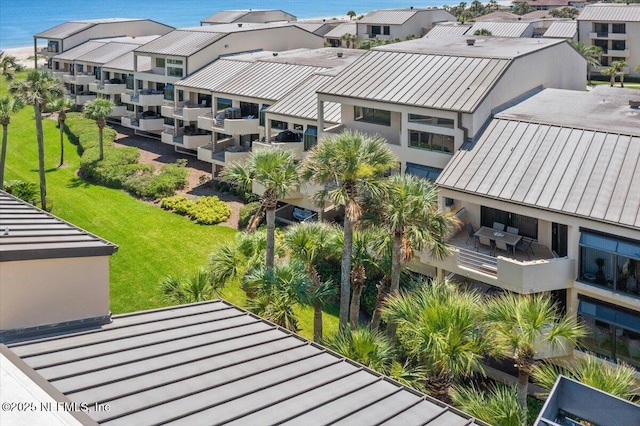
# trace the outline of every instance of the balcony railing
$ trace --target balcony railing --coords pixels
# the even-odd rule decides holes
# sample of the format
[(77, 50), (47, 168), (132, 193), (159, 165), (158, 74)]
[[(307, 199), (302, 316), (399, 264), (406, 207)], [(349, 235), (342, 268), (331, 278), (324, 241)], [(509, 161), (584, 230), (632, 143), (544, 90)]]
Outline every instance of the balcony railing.
[(140, 90), (134, 94), (126, 93), (122, 93), (122, 102), (130, 104), (138, 105), (143, 106), (162, 106), (164, 99), (164, 92), (155, 90)]

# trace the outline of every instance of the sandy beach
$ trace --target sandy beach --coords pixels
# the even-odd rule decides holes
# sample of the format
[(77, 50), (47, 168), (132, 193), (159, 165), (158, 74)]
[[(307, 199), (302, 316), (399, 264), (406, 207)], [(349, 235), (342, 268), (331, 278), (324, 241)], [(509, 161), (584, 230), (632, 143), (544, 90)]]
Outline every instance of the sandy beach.
[[(19, 62), (27, 68), (34, 68), (33, 54), (34, 55), (33, 45), (29, 47), (13, 48), (5, 49), (2, 51), (7, 53), (6, 54), (10, 56), (14, 56)], [(40, 63), (42, 64), (44, 63), (44, 59), (40, 59)]]

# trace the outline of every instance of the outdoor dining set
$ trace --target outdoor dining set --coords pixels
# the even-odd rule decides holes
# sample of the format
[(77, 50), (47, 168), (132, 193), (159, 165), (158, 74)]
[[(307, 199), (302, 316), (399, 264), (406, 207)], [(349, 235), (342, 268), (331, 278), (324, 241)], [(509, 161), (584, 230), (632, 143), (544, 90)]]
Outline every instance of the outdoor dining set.
[(528, 259), (530, 259), (530, 254), (534, 254), (532, 246), (534, 239), (523, 236), (519, 234), (519, 229), (514, 227), (508, 226), (502, 223), (494, 222), (492, 227), (484, 226), (475, 231), (471, 223), (467, 223), (466, 228), (469, 238), (474, 238), (474, 244), (477, 252), (483, 246), (489, 248), (489, 254), (494, 256), (498, 250), (507, 253), (512, 252), (515, 257), (516, 250), (522, 251), (526, 254)]

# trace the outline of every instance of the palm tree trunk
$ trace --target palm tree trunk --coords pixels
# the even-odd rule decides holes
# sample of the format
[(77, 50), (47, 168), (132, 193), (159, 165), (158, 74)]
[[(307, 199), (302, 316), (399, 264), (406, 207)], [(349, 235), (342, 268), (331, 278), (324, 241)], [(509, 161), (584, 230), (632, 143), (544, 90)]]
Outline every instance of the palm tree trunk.
[(276, 205), (271, 205), (265, 206), (266, 214), (267, 233), (266, 238), (266, 254), (265, 265), (268, 270), (273, 270), (275, 257), (275, 215)]
[[(313, 305), (314, 310), (313, 321), (313, 336), (314, 342), (318, 343), (321, 342), (323, 335), (323, 321), (322, 304), (319, 302), (314, 302)], [(313, 283), (315, 292), (321, 285), (320, 277), (314, 265), (309, 263), (308, 267), (308, 271)]]
[(36, 130), (38, 149), (39, 173), (40, 195), (41, 207), (43, 210), (47, 210), (46, 195), (46, 183), (45, 168), (44, 147), (44, 143), (42, 123), (41, 107), (39, 103), (34, 103), (34, 109), (36, 126)]
[(350, 302), (350, 284), (351, 264), (353, 244), (353, 224), (350, 216), (345, 211), (344, 224), (344, 242), (341, 266), (340, 308), (339, 317), (339, 327), (342, 331), (347, 328)]
[[(399, 292), (399, 287), (401, 270), (402, 246), (402, 235), (398, 233), (394, 233), (392, 253), (391, 278), (389, 293), (390, 297), (396, 296)], [(393, 341), (395, 339), (396, 329), (396, 324), (390, 321), (387, 325), (387, 335), (389, 339)]]
[(264, 212), (264, 207), (262, 204), (256, 211), (250, 220), (247, 226), (246, 231), (248, 233), (252, 233), (256, 231), (262, 219)]
[(624, 73), (621, 73), (620, 76), (620, 87), (623, 88), (624, 88)]
[(426, 387), (430, 395), (439, 400), (446, 403), (450, 403), (449, 393), (453, 383), (453, 378), (451, 374), (444, 373), (437, 375), (429, 376), (426, 381)]
[(4, 175), (6, 156), (7, 147), (8, 133), (8, 125), (3, 123), (3, 131), (2, 144), (0, 154), (0, 189), (3, 189), (4, 185)]
[(99, 126), (98, 125), (99, 131), (99, 159), (100, 161), (103, 160), (104, 156), (103, 145), (103, 127)]
[(610, 77), (610, 87), (614, 87), (615, 81), (615, 73), (612, 73)]
[(60, 135), (60, 149), (61, 147), (60, 156), (60, 162), (58, 166), (58, 169), (60, 166), (61, 168), (64, 163), (64, 143), (63, 139), (64, 131), (64, 121), (60, 121), (59, 123)]
[(517, 402), (520, 407), (526, 414), (527, 406), (527, 401), (528, 385), (529, 373), (523, 369), (519, 369), (518, 375), (517, 390)]
[(385, 275), (382, 279), (377, 286), (377, 296), (376, 303), (370, 326), (372, 330), (378, 329), (380, 327), (382, 312), (383, 305), (388, 293), (387, 280), (388, 282), (388, 275)]
[(351, 329), (356, 329), (359, 324), (359, 318), (361, 297), (365, 284), (366, 276), (364, 266), (359, 264), (352, 268), (352, 282), (353, 290), (350, 303), (350, 323)]

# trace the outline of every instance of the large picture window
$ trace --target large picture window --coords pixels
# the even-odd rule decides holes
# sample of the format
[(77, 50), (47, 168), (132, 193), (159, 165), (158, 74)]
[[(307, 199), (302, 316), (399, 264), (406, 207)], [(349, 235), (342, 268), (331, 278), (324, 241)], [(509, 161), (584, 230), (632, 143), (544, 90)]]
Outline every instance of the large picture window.
[(391, 112), (372, 108), (367, 108), (356, 106), (354, 108), (354, 117), (355, 121), (359, 121), (389, 126), (391, 125)]
[(414, 130), (409, 130), (409, 147), (452, 154), (454, 150), (454, 137), (449, 135), (445, 135), (427, 132), (423, 132)]
[(582, 232), (580, 239), (580, 281), (600, 286), (619, 293), (636, 296), (640, 295), (639, 287), (640, 271), (640, 242), (621, 240), (611, 236), (607, 236), (589, 232)]
[(412, 123), (416, 123), (436, 126), (448, 128), (454, 129), (454, 120), (446, 118), (438, 117), (427, 116), (415, 114), (408, 114), (408, 121)]

